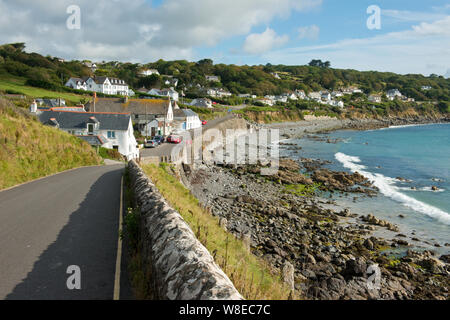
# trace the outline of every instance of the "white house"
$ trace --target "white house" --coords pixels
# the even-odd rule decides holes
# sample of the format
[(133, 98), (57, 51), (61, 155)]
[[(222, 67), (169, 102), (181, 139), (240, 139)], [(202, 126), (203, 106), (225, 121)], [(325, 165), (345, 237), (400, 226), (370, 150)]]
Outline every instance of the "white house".
[(306, 98), (306, 94), (305, 94), (304, 90), (296, 90), (295, 93), (299, 99), (305, 100), (304, 99)]
[(382, 102), (382, 98), (381, 95), (377, 95), (373, 94), (374, 95), (369, 95), (368, 100), (370, 102), (376, 103), (380, 103)]
[(220, 78), (218, 76), (212, 75), (206, 75), (205, 77), (207, 81), (214, 82), (220, 82)]
[(259, 102), (266, 105), (273, 106), (275, 102), (274, 101), (274, 100), (267, 98), (260, 98), (262, 99), (257, 99), (256, 102)]
[(331, 94), (332, 98), (342, 97), (343, 95), (344, 94), (340, 91), (333, 91)]
[(281, 80), (281, 78), (278, 73), (274, 72), (271, 72), (273, 73), (269, 73), (276, 78), (276, 79)]
[(110, 149), (115, 149), (129, 160), (139, 158), (139, 152), (134, 134), (132, 121), (130, 114), (106, 113), (74, 112), (62, 111), (46, 111), (39, 114), (39, 120), (44, 124), (61, 129), (82, 139), (94, 146), (99, 146)]
[(154, 74), (159, 75), (160, 75), (159, 71), (155, 69), (145, 69), (141, 70), (138, 74), (138, 75), (143, 76), (150, 76)]
[(386, 96), (387, 96), (390, 101), (391, 99), (391, 101), (397, 98), (401, 98), (402, 96), (401, 92), (397, 89), (391, 89), (387, 91)]
[(423, 86), (422, 85), (421, 90), (426, 91), (430, 90), (433, 88), (430, 86)]
[(192, 100), (190, 104), (192, 106), (203, 108), (213, 109), (212, 101), (210, 99), (206, 98), (198, 98), (193, 100)]
[(327, 101), (331, 100), (331, 94), (327, 91), (322, 91), (321, 94), (321, 99), (325, 101)]
[(174, 112), (174, 120), (177, 121), (177, 120), (181, 122), (181, 127), (174, 129), (189, 130), (194, 129), (202, 127), (202, 124), (198, 116), (198, 114), (193, 111), (189, 109), (179, 109)]
[(170, 97), (172, 100), (177, 101), (179, 100), (179, 94), (177, 91), (176, 92), (172, 86), (171, 88), (167, 89), (161, 89), (163, 90), (153, 88), (149, 91), (148, 92), (149, 95), (152, 95), (164, 97)]
[(308, 95), (309, 98), (313, 100), (319, 101), (321, 100), (321, 96), (322, 96), (320, 92), (310, 92)]
[(87, 90), (87, 86), (86, 81), (88, 78), (89, 77), (83, 78), (85, 79), (81, 78), (72, 77), (66, 82), (65, 86), (73, 89), (82, 90)]
[(119, 79), (110, 77), (88, 77), (83, 79), (79, 78), (70, 78), (64, 86), (70, 87), (74, 89), (99, 92), (104, 94), (117, 95), (121, 95), (128, 96), (129, 92), (129, 87), (124, 80)]

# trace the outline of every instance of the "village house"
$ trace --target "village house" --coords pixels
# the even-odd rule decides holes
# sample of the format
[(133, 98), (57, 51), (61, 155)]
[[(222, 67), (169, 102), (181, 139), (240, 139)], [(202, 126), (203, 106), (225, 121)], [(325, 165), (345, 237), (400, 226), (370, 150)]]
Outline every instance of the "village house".
[(220, 82), (220, 78), (218, 76), (212, 75), (206, 75), (205, 77), (207, 81), (214, 82)]
[(182, 131), (194, 129), (202, 127), (202, 124), (197, 113), (189, 109), (179, 109), (174, 111), (174, 120), (176, 121), (180, 121), (178, 122), (182, 124), (177, 127), (174, 127), (175, 130)]
[(426, 91), (430, 90), (433, 88), (430, 86), (423, 86), (422, 85), (421, 90)]
[(297, 90), (299, 89), (295, 90), (295, 93), (299, 99), (304, 100), (306, 98), (306, 94), (305, 94), (304, 90)]
[(381, 103), (382, 101), (382, 97), (381, 95), (371, 94), (373, 95), (369, 95), (368, 100), (370, 102), (377, 103)]
[(279, 80), (281, 80), (281, 78), (278, 73), (274, 72), (269, 73), (274, 77)]
[(89, 77), (80, 78), (72, 77), (66, 82), (65, 86), (74, 89), (87, 91), (87, 85), (86, 81), (87, 81)]
[(322, 98), (321, 92), (310, 92), (308, 95), (308, 96), (311, 100), (320, 101), (321, 101), (321, 96)]
[(212, 101), (211, 99), (205, 98), (198, 98), (193, 100), (192, 100), (190, 104), (191, 106), (195, 106), (195, 107), (211, 109), (213, 108)]
[(91, 101), (85, 105), (87, 111), (105, 112), (122, 113), (130, 114), (136, 129), (146, 136), (163, 135), (169, 135), (172, 129), (171, 124), (174, 119), (174, 110), (179, 109), (176, 101), (157, 99), (139, 99), (117, 98), (98, 98), (95, 102)]
[(362, 90), (354, 86), (350, 86), (346, 88), (344, 88), (341, 90), (343, 94), (348, 95), (359, 93), (362, 93)]
[(167, 97), (175, 101), (178, 101), (179, 99), (179, 94), (172, 86), (171, 88), (159, 89), (154, 88), (147, 92), (147, 94), (157, 96), (163, 97)]
[(65, 86), (75, 89), (77, 89), (89, 91), (93, 91), (105, 94), (114, 95), (120, 95), (129, 96), (129, 88), (128, 84), (124, 81), (116, 78), (108, 77), (97, 77), (93, 77), (81, 78), (71, 78), (66, 82)]
[(204, 93), (208, 96), (215, 97), (219, 98), (232, 96), (232, 93), (229, 92), (224, 89), (220, 88), (206, 88), (204, 91)]
[(258, 99), (255, 101), (266, 105), (273, 106), (275, 103), (273, 99), (265, 98), (260, 98), (262, 99)]
[(327, 91), (322, 91), (321, 94), (321, 99), (324, 101), (330, 101), (331, 99), (331, 94)]
[(88, 142), (93, 146), (117, 150), (121, 154), (128, 160), (139, 158), (139, 152), (134, 134), (131, 118), (130, 114), (110, 113), (98, 113), (84, 112), (62, 111), (46, 111), (39, 114), (39, 119), (43, 124), (51, 126), (67, 132), (80, 138)]
[(392, 101), (393, 100), (397, 98), (401, 98), (402, 96), (401, 92), (397, 89), (391, 89), (387, 91), (386, 95), (388, 99)]
[(138, 75), (143, 76), (150, 76), (154, 74), (159, 75), (160, 75), (159, 71), (155, 69), (144, 69), (140, 71), (139, 71)]

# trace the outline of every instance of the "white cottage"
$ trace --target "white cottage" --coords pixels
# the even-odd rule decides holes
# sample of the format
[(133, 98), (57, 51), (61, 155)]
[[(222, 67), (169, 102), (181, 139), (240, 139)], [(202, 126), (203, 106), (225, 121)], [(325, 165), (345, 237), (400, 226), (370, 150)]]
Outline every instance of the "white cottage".
[(136, 140), (134, 136), (133, 125), (131, 119), (131, 115), (120, 113), (103, 113), (81, 112), (53, 111), (46, 111), (39, 114), (39, 119), (43, 124), (58, 128), (82, 139), (94, 146), (100, 146), (110, 149), (115, 149), (129, 160), (139, 158), (139, 151)]

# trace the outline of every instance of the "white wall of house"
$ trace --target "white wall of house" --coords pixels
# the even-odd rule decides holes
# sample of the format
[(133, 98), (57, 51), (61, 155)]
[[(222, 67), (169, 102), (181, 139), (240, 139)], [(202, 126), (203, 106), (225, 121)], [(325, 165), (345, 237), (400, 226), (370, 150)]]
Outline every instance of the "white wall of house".
[[(127, 130), (105, 130), (101, 129), (101, 123), (100, 125), (100, 130), (96, 124), (94, 128), (94, 132), (90, 135), (94, 135), (103, 136), (109, 141), (101, 146), (108, 149), (113, 149), (116, 145), (118, 148), (118, 152), (127, 158), (127, 160), (135, 159), (139, 158), (139, 151), (137, 147), (137, 142), (134, 136), (134, 132), (132, 122), (130, 117), (129, 125)], [(76, 128), (71, 129), (67, 128), (62, 129), (62, 130), (75, 135), (85, 136), (89, 135), (88, 126), (84, 129)]]

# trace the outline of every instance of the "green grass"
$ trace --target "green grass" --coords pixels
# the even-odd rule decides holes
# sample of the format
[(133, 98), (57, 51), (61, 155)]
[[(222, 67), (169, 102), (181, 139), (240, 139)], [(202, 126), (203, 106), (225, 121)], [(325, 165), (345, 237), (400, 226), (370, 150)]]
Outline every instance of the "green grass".
[(61, 98), (65, 100), (74, 104), (78, 104), (84, 98), (88, 98), (88, 95), (85, 96), (72, 93), (62, 92), (56, 92), (40, 88), (28, 86), (25, 85), (25, 79), (8, 75), (0, 75), (0, 91), (10, 92), (8, 93), (22, 94), (28, 96), (32, 98), (41, 98), (45, 97), (50, 98)]
[(290, 185), (288, 185), (284, 186), (285, 190), (283, 190), (287, 193), (288, 193), (303, 197), (313, 196), (316, 192), (318, 189), (318, 185), (314, 184), (314, 185), (294, 184)]
[(208, 210), (203, 208), (195, 197), (169, 172), (170, 168), (168, 165), (157, 166), (153, 165), (145, 165), (143, 169), (172, 207), (178, 211), (194, 232), (197, 237), (213, 256), (216, 262), (229, 277), (237, 289), (246, 299), (265, 300), (272, 300), (289, 299), (289, 290), (285, 286), (279, 275), (270, 268), (264, 261), (249, 253), (242, 242), (220, 227), (218, 219), (212, 216)]
[(62, 131), (43, 125), (33, 117), (27, 115), (26, 111), (13, 105), (6, 100), (0, 98), (0, 190), (12, 186), (35, 179), (70, 169), (82, 166), (97, 165), (101, 163), (101, 158), (97, 156), (95, 150), (88, 144), (82, 140)]

